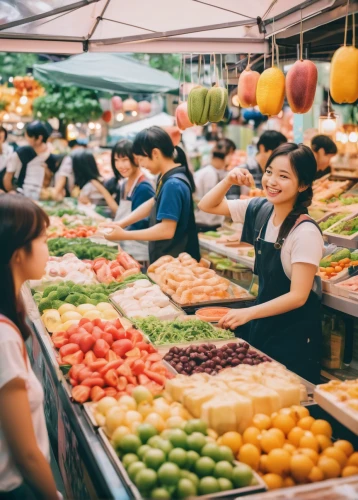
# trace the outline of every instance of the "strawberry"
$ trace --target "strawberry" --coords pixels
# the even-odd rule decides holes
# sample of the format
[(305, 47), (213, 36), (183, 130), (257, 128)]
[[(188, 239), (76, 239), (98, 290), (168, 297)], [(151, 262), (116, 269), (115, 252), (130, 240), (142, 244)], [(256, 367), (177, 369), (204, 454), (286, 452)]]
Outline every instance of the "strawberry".
[(103, 389), (99, 386), (95, 386), (91, 388), (90, 397), (90, 398), (93, 402), (97, 402), (104, 397), (105, 397), (106, 394)]
[(61, 358), (64, 364), (68, 364), (72, 366), (78, 364), (82, 363), (84, 356), (83, 352), (79, 350), (75, 353), (69, 354)]
[(117, 386), (117, 390), (120, 391), (124, 391), (126, 389), (128, 382), (126, 378), (127, 377), (121, 376), (120, 375), (119, 380)]
[(110, 349), (107, 353), (105, 357), (105, 359), (109, 362), (116, 361), (118, 358), (117, 354), (112, 350)]
[(105, 396), (114, 397), (118, 396), (117, 395), (117, 390), (113, 387), (106, 387), (105, 389), (104, 387)]
[(83, 327), (88, 333), (92, 333), (93, 329), (94, 329), (94, 326), (92, 322), (87, 322)]
[(75, 364), (77, 365), (73, 365), (69, 371), (69, 377), (77, 381), (78, 379), (78, 373), (83, 369), (81, 368), (85, 368), (85, 365), (83, 364)]
[(81, 350), (85, 353), (86, 353), (91, 350), (94, 345), (96, 341), (91, 334), (87, 333), (89, 334), (84, 335), (83, 334), (79, 340), (79, 346)]
[(107, 385), (113, 387), (117, 387), (118, 381), (119, 379), (117, 373), (115, 369), (112, 369), (108, 371), (107, 372), (104, 376), (104, 380), (106, 384)]
[(87, 323), (91, 321), (87, 318), (81, 318), (81, 320), (79, 322), (79, 326), (82, 326)]
[(89, 377), (82, 381), (81, 384), (82, 385), (89, 387), (99, 386), (100, 387), (104, 387), (105, 383), (105, 381), (100, 377)]
[(100, 358), (89, 364), (88, 365), (89, 369), (93, 371), (100, 371), (103, 367), (108, 365), (107, 361), (105, 360), (106, 359)]
[(89, 366), (94, 362), (95, 362), (97, 358), (92, 350), (91, 350), (87, 352), (84, 359), (84, 363), (88, 366)]
[(108, 352), (110, 348), (108, 344), (105, 340), (101, 339), (97, 339), (95, 343), (93, 349), (94, 354), (99, 358), (104, 358)]
[(61, 347), (59, 352), (61, 357), (63, 358), (63, 357), (74, 353), (80, 350), (80, 349), (78, 345), (79, 344), (69, 343)]
[(77, 386), (72, 389), (72, 397), (76, 402), (84, 404), (89, 398), (91, 389), (89, 388), (91, 387), (81, 386)]
[(111, 333), (105, 332), (101, 334), (101, 338), (106, 341), (109, 346), (111, 346), (113, 343), (113, 337)]

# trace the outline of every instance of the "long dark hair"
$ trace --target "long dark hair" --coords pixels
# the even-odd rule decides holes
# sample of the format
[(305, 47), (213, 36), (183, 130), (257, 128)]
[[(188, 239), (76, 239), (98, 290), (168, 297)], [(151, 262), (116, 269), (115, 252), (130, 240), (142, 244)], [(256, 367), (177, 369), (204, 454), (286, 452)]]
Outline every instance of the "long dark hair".
[(282, 224), (279, 232), (278, 239), (285, 239), (288, 235), (295, 224), (300, 215), (308, 213), (308, 207), (311, 205), (313, 196), (312, 184), (315, 178), (317, 171), (317, 164), (313, 153), (309, 147), (302, 144), (288, 143), (284, 143), (275, 149), (269, 158), (266, 165), (265, 170), (270, 166), (274, 159), (280, 156), (287, 156), (290, 162), (292, 168), (298, 179), (299, 187), (308, 187), (298, 194), (295, 204), (292, 210), (288, 215)]
[(75, 179), (75, 184), (82, 189), (86, 184), (92, 180), (100, 180), (100, 174), (98, 170), (97, 164), (93, 154), (85, 150), (80, 150), (75, 152), (71, 155), (72, 159), (73, 171)]
[(134, 157), (133, 150), (133, 142), (127, 139), (123, 139), (116, 143), (112, 150), (111, 157), (111, 164), (114, 175), (118, 181), (122, 176), (116, 168), (115, 163), (115, 157), (123, 158), (127, 157), (133, 167), (139, 167)]
[[(133, 143), (133, 153), (137, 155), (148, 157), (152, 159), (152, 155), (153, 149), (159, 149), (164, 157), (176, 161), (182, 156), (183, 150), (181, 154), (178, 148), (175, 148), (169, 134), (161, 128), (156, 126), (154, 126), (143, 130), (137, 134)], [(195, 190), (195, 184), (193, 176), (189, 168), (189, 167), (185, 156), (185, 165), (184, 163), (185, 173), (190, 183), (192, 191), (193, 193)]]
[(24, 306), (21, 299), (16, 297), (14, 281), (10, 265), (10, 262), (15, 251), (23, 247), (26, 253), (30, 254), (32, 249), (32, 241), (40, 236), (49, 224), (49, 219), (46, 213), (36, 204), (28, 198), (19, 195), (3, 194), (0, 198), (0, 274), (2, 282), (0, 289), (0, 312), (14, 323), (19, 329), (25, 341), (31, 333), (25, 321), (25, 315)]

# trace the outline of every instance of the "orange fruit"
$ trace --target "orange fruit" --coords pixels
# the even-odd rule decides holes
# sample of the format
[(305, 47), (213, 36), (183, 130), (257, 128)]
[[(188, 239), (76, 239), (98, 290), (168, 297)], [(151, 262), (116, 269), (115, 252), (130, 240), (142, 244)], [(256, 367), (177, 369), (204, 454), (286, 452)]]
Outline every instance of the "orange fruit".
[(243, 443), (242, 437), (241, 436), (238, 432), (230, 431), (231, 432), (227, 432), (220, 437), (220, 445), (228, 446), (233, 452), (234, 454), (238, 453), (239, 450)]
[(324, 475), (322, 471), (318, 466), (314, 466), (311, 471), (307, 478), (309, 482), (318, 482), (323, 480), (324, 479)]
[(318, 434), (319, 435), (315, 435), (315, 437), (318, 443), (320, 450), (321, 451), (322, 451), (328, 447), (332, 446), (332, 441), (328, 437), (324, 435)]
[(276, 428), (272, 428), (265, 432), (268, 432), (269, 434), (276, 435), (281, 441), (282, 439), (284, 444), (285, 440), (285, 436), (282, 430)]
[(301, 448), (297, 450), (298, 455), (299, 454), (303, 454), (309, 457), (315, 465), (317, 465), (319, 457), (319, 455), (316, 451), (311, 448)]
[(252, 422), (252, 426), (253, 426), (261, 430), (266, 430), (270, 428), (271, 424), (271, 418), (268, 416), (264, 414), (257, 414), (253, 417)]
[(283, 487), (288, 488), (286, 487), (291, 487), (296, 485), (295, 481), (290, 477), (286, 477), (285, 479), (284, 477), (283, 483)]
[(291, 455), (288, 451), (281, 449), (274, 449), (269, 452), (267, 459), (267, 468), (268, 472), (277, 474), (282, 475), (286, 474), (290, 471), (290, 467)]
[(298, 422), (297, 425), (297, 426), (302, 428), (304, 430), (310, 430), (310, 429), (313, 424), (315, 420), (313, 417), (309, 416), (301, 418)]
[(310, 431), (306, 431), (302, 437), (301, 438), (299, 444), (299, 448), (310, 448), (316, 451), (317, 453), (319, 450), (319, 446), (317, 441), (315, 437)]
[(343, 470), (341, 475), (343, 476), (341, 477), (346, 477), (354, 475), (358, 475), (358, 467), (356, 466), (346, 466)]
[(310, 429), (310, 430), (314, 435), (321, 434), (319, 435), (324, 435), (331, 439), (332, 435), (332, 428), (330, 424), (326, 421), (321, 419), (316, 419), (318, 420), (314, 421)]
[(286, 435), (295, 427), (296, 423), (295, 419), (291, 416), (286, 414), (279, 414), (274, 418), (272, 420), (272, 426), (277, 429), (279, 429)]
[(318, 467), (320, 468), (323, 473), (325, 479), (329, 479), (339, 477), (341, 470), (339, 463), (334, 459), (326, 456), (321, 456), (319, 459), (318, 463)]
[(248, 465), (252, 468), (252, 469), (257, 470), (259, 466), (260, 456), (260, 452), (256, 446), (250, 443), (245, 443), (247, 444), (243, 444), (239, 451), (238, 458), (239, 461)]
[(299, 445), (300, 439), (304, 436), (305, 432), (301, 427), (296, 426), (290, 431), (287, 437), (288, 441), (293, 445), (296, 447), (300, 446)]
[(283, 408), (278, 411), (279, 415), (287, 415), (291, 417), (295, 422), (296, 424), (299, 419), (299, 418), (296, 412), (291, 408)]
[(265, 482), (269, 490), (282, 488), (283, 486), (283, 481), (282, 477), (277, 474), (271, 473), (267, 473), (269, 474), (265, 474), (262, 478)]
[(358, 467), (358, 452), (354, 452), (348, 459), (348, 461), (347, 465), (353, 465)]
[(244, 444), (249, 443), (254, 445), (260, 450), (261, 450), (260, 439), (261, 432), (258, 428), (254, 427), (248, 427), (244, 432), (242, 436), (243, 442)]
[(283, 446), (283, 449), (287, 451), (292, 455), (296, 450), (296, 448), (293, 444), (289, 443), (285, 443)]
[(297, 414), (298, 419), (302, 419), (302, 418), (310, 416), (309, 410), (305, 407), (298, 405), (294, 405), (290, 408)]
[(268, 453), (272, 450), (276, 448), (282, 448), (284, 444), (285, 441), (283, 433), (281, 431), (281, 435), (275, 431), (279, 431), (276, 429), (271, 429), (260, 435), (262, 436), (261, 437), (260, 442), (262, 450), (266, 453)]
[(311, 472), (311, 471), (314, 466), (314, 464), (311, 459), (307, 456), (303, 454), (296, 454), (291, 457), (290, 467), (291, 473), (296, 482), (305, 482)]
[(327, 448), (322, 452), (322, 456), (326, 456), (332, 458), (338, 462), (341, 468), (345, 467), (347, 463), (347, 457), (345, 453), (337, 447), (332, 446)]
[(353, 454), (354, 450), (353, 446), (352, 445), (349, 441), (345, 440), (338, 440), (333, 443), (334, 448), (335, 447), (338, 448), (343, 451), (346, 455), (348, 457), (349, 457)]
[(262, 455), (261, 455), (259, 463), (259, 470), (264, 473), (268, 473), (267, 464), (268, 455), (264, 454)]

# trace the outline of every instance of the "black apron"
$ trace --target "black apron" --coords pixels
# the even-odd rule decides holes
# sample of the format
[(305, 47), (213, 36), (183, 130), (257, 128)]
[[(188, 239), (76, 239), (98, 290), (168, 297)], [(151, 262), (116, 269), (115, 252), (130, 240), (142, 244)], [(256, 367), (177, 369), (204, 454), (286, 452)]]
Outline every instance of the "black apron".
[[(314, 383), (318, 383), (320, 379), (321, 337), (320, 300), (317, 294), (311, 290), (308, 299), (303, 306), (283, 314), (255, 320), (250, 324), (249, 342), (254, 346), (302, 377)], [(281, 242), (272, 243), (264, 241), (267, 225), (273, 209), (272, 205), (266, 201), (259, 204), (261, 208), (254, 204), (252, 208), (256, 208), (256, 216), (260, 219), (260, 212), (265, 214), (265, 219), (260, 228), (256, 225), (252, 233), (255, 237), (253, 243), (255, 247), (255, 272), (259, 279), (259, 291), (256, 304), (262, 304), (286, 294), (290, 291), (291, 282), (284, 272), (281, 259)], [(294, 230), (302, 223), (316, 223), (307, 217), (302, 215), (292, 230)], [(247, 223), (252, 227), (252, 220)]]
[(163, 186), (168, 179), (172, 177), (179, 179), (189, 187), (190, 191), (190, 211), (187, 229), (184, 235), (177, 235), (177, 231), (172, 239), (168, 240), (152, 241), (149, 242), (149, 255), (150, 263), (154, 262), (161, 257), (165, 255), (170, 255), (177, 258), (180, 253), (185, 252), (189, 253), (192, 257), (199, 261), (200, 259), (200, 253), (199, 244), (195, 221), (194, 208), (190, 183), (185, 173), (185, 167), (175, 167), (160, 178), (157, 185), (157, 191), (154, 205), (151, 211), (149, 219), (149, 227), (152, 227), (158, 223), (157, 216), (157, 208), (159, 205)]

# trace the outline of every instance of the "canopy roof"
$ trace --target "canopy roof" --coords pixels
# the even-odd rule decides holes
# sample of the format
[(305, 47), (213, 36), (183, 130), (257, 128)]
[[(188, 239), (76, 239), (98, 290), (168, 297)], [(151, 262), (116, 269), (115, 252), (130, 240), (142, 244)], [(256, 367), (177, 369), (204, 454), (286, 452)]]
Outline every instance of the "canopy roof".
[(125, 54), (107, 54), (87, 53), (72, 57), (60, 62), (43, 64), (34, 66), (34, 76), (42, 82), (60, 85), (73, 85), (85, 88), (120, 93), (143, 93), (147, 94), (156, 93), (163, 93), (179, 89), (179, 82), (168, 73), (150, 67)]
[(159, 126), (163, 127), (168, 126), (174, 126), (174, 117), (164, 112), (158, 114), (141, 120), (139, 120), (127, 125), (113, 129), (110, 129), (109, 134), (112, 143), (119, 139), (124, 138), (133, 139), (136, 135), (140, 131), (153, 126)]
[(281, 31), (300, 24), (301, 12), (303, 19), (313, 19), (316, 26), (322, 23), (320, 16), (328, 10), (333, 9), (346, 2), (342, 0), (307, 0), (303, 2), (296, 0), (251, 0), (246, 2), (234, 0), (132, 0), (124, 2), (115, 0), (0, 0), (0, 28), (1, 50), (75, 54), (83, 51), (98, 52), (217, 53), (261, 53), (267, 50), (266, 38), (274, 31)]

